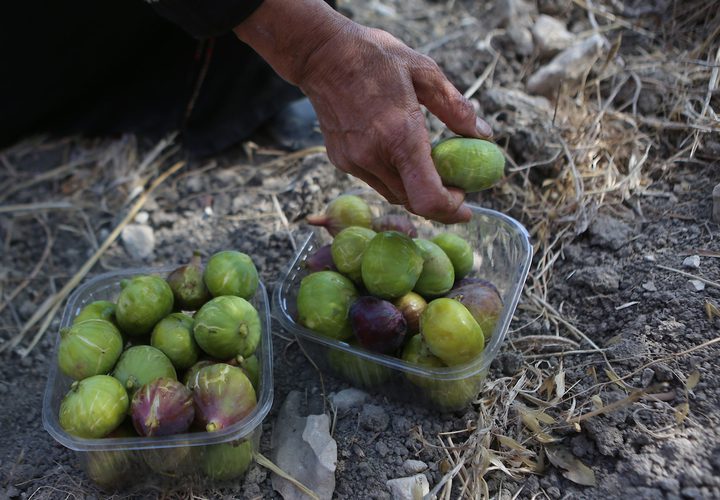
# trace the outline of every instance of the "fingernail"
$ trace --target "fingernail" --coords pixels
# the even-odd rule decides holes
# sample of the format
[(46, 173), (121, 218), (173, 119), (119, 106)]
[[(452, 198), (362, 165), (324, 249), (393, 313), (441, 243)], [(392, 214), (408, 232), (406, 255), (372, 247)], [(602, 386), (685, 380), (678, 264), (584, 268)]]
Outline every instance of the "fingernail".
[(480, 118), (477, 118), (476, 123), (476, 128), (478, 135), (488, 138), (492, 137), (493, 131), (491, 127), (487, 122)]

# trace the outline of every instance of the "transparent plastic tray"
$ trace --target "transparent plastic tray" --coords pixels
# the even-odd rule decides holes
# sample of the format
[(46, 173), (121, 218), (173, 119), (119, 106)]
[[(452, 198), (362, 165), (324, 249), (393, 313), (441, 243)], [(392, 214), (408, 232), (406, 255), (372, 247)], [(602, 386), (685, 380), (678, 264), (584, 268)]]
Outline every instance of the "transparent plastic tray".
[[(417, 217), (411, 216), (418, 230), (418, 236), (428, 238), (441, 232), (452, 232), (466, 239), (474, 249), (474, 267), (469, 276), (481, 278), (492, 282), (501, 294), (504, 306), (494, 331), (482, 354), (474, 360), (460, 366), (434, 368), (411, 364), (393, 356), (376, 353), (311, 331), (297, 322), (296, 300), (300, 282), (308, 273), (303, 264), (304, 260), (318, 248), (332, 241), (325, 229), (314, 229), (307, 235), (275, 288), (272, 307), (273, 315), (286, 330), (294, 335), (322, 371), (338, 376), (361, 388), (385, 394), (394, 399), (440, 410), (454, 410), (463, 408), (476, 397), (488, 372), (489, 366), (500, 350), (522, 292), (532, 258), (532, 249), (526, 229), (514, 219), (497, 211), (470, 205), (473, 213), (472, 220), (465, 224), (443, 225)], [(376, 215), (387, 213), (407, 213), (391, 206), (372, 193), (353, 192), (364, 197)]]
[[(63, 398), (71, 386), (72, 380), (60, 372), (57, 363), (57, 351), (60, 338), (58, 334), (44, 396), (42, 416), (44, 428), (56, 441), (77, 453), (81, 467), (92, 480), (105, 489), (126, 489), (130, 487), (185, 483), (206, 485), (222, 482), (225, 478), (205, 474), (198, 464), (203, 453), (212, 453), (223, 447), (236, 446), (251, 447), (253, 453), (257, 451), (263, 421), (270, 410), (273, 400), (272, 351), (269, 303), (265, 285), (261, 282), (251, 302), (258, 311), (262, 326), (261, 340), (256, 353), (260, 366), (259, 383), (256, 408), (242, 420), (217, 432), (194, 432), (158, 437), (121, 437), (90, 439), (73, 436), (64, 431), (59, 423), (59, 408)], [(103, 274), (87, 281), (76, 289), (69, 299), (61, 320), (60, 328), (68, 327), (84, 306), (98, 300), (115, 301), (120, 291), (120, 281), (133, 276), (153, 274), (164, 277), (175, 268), (137, 268)]]

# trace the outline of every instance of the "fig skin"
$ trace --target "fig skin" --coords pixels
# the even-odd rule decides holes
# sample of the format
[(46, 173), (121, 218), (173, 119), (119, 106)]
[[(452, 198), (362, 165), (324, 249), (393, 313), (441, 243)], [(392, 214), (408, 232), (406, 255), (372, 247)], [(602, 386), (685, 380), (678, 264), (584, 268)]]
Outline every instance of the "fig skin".
[(191, 462), (192, 455), (190, 446), (188, 446), (148, 449), (142, 451), (142, 459), (149, 468), (156, 473), (169, 476), (175, 476), (180, 473), (195, 467)]
[(60, 333), (61, 337), (57, 355), (58, 367), (62, 373), (75, 380), (80, 380), (95, 375), (106, 374), (112, 370), (121, 354), (123, 346), (123, 340), (119, 331), (111, 322), (101, 319), (87, 319), (87, 320), (75, 323), (69, 329), (62, 329)]
[(456, 300), (445, 298), (439, 298), (429, 302), (421, 317), (420, 324), (420, 332), (426, 345), (431, 352), (449, 366), (453, 366), (463, 364), (474, 359), (482, 353), (485, 343), (483, 331), (466, 307)]
[(195, 415), (193, 403), (193, 394), (187, 387), (177, 380), (169, 378), (158, 378), (144, 385), (133, 395), (130, 406), (130, 412), (134, 427), (140, 436), (162, 436), (183, 433), (189, 429)]
[(92, 481), (106, 491), (111, 491), (120, 488), (123, 484), (127, 482), (130, 470), (133, 465), (132, 452), (127, 450), (119, 450), (117, 451), (90, 451), (86, 453), (84, 468), (87, 475)]
[(192, 391), (195, 387), (197, 383), (197, 375), (200, 370), (206, 366), (209, 366), (217, 363), (217, 361), (211, 360), (200, 360), (190, 367), (186, 372), (183, 377), (183, 383)]
[(441, 248), (446, 254), (452, 263), (454, 269), (456, 281), (462, 279), (472, 271), (474, 263), (474, 254), (471, 246), (464, 238), (452, 233), (442, 233), (435, 236), (430, 240)]
[(351, 226), (340, 231), (335, 237), (331, 245), (331, 249), (332, 259), (338, 271), (352, 279), (355, 283), (361, 281), (361, 266), (363, 254), (368, 244), (377, 233), (371, 229), (358, 226)]
[(487, 344), (494, 331), (503, 309), (503, 302), (497, 289), (493, 284), (484, 280), (478, 280), (477, 282), (468, 284), (452, 290), (445, 297), (453, 299), (458, 301), (465, 306), (482, 329)]
[(90, 303), (83, 308), (73, 320), (73, 324), (81, 322), (90, 319), (100, 319), (108, 321), (117, 327), (117, 322), (115, 316), (116, 304), (112, 302), (104, 300), (99, 300)]
[(251, 257), (241, 251), (227, 250), (214, 254), (208, 261), (203, 275), (205, 283), (213, 297), (226, 296), (236, 296), (248, 300), (254, 296), (259, 285), (259, 277), (257, 269)]
[(444, 251), (437, 244), (425, 239), (415, 239), (414, 242), (419, 249), (423, 260), (423, 265), (421, 273), (413, 289), (413, 290), (424, 297), (431, 298), (441, 296), (450, 290), (455, 280), (454, 268), (452, 262)]
[(353, 336), (348, 315), (350, 306), (358, 297), (357, 289), (351, 280), (339, 273), (331, 271), (322, 271), (305, 276), (301, 281), (297, 297), (298, 320), (300, 324), (322, 335), (339, 340), (343, 340)]
[[(358, 387), (369, 388), (379, 386), (387, 381), (390, 377), (392, 372), (389, 368), (380, 364), (372, 362), (357, 355), (338, 349), (330, 349), (327, 353), (327, 359), (330, 366), (339, 376)], [(358, 346), (356, 341), (352, 341), (349, 345)]]
[(154, 328), (151, 335), (150, 345), (160, 350), (169, 358), (176, 370), (183, 370), (188, 368), (196, 362), (200, 354), (200, 350), (193, 336), (193, 318), (183, 313), (172, 313), (161, 320)]
[[(406, 343), (402, 351), (401, 358), (405, 361), (409, 363), (431, 368), (438, 368), (447, 366), (441, 359), (431, 353), (425, 344), (421, 335), (413, 335)], [(436, 381), (433, 377), (426, 377), (410, 373), (407, 373), (406, 376), (413, 384), (428, 389), (432, 388)]]
[(172, 312), (174, 301), (172, 290), (165, 280), (157, 276), (137, 276), (129, 280), (125, 280), (121, 283), (122, 289), (117, 301), (116, 312), (116, 318), (121, 331), (129, 336), (138, 336), (148, 334), (159, 321)]
[(412, 238), (416, 238), (418, 235), (417, 229), (410, 218), (401, 214), (385, 214), (373, 220), (372, 229), (377, 232), (390, 231), (398, 231)]
[(253, 411), (257, 404), (256, 393), (249, 379), (241, 369), (225, 363), (217, 363), (201, 369), (197, 374), (195, 387), (192, 392), (196, 411), (196, 422), (209, 432), (213, 432), (230, 426), (238, 422)]
[(201, 349), (212, 357), (219, 359), (228, 359), (239, 355), (248, 356), (255, 352), (261, 338), (261, 325), (259, 315), (254, 306), (245, 299), (237, 296), (228, 295), (214, 298), (203, 306), (194, 316), (193, 329), (194, 338)]
[(370, 228), (372, 224), (373, 214), (368, 204), (360, 197), (353, 195), (341, 195), (330, 202), (327, 206), (324, 215), (311, 215), (306, 218), (307, 222), (312, 225), (324, 227), (333, 236), (337, 235), (341, 230), (351, 226), (357, 226)]
[(188, 264), (178, 267), (168, 275), (166, 279), (173, 293), (175, 308), (179, 310), (190, 311), (194, 311), (198, 309), (212, 298), (203, 278), (204, 270), (202, 264), (202, 258), (200, 253), (195, 252), (191, 260)]
[(331, 249), (331, 244), (327, 244), (320, 247), (305, 259), (303, 266), (311, 272), (315, 272), (327, 270), (337, 271), (337, 267), (334, 265)]
[(406, 321), (407, 327), (407, 333), (413, 335), (419, 333), (419, 327), (420, 317), (427, 305), (426, 301), (420, 294), (413, 292), (408, 292), (408, 293), (394, 300), (393, 303), (400, 311), (403, 315)]
[(259, 360), (256, 355), (252, 355), (246, 358), (242, 356), (240, 356), (228, 363), (234, 366), (241, 368), (250, 381), (257, 394), (259, 386), (260, 368)]
[(123, 352), (114, 369), (112, 374), (125, 388), (131, 396), (142, 386), (158, 378), (168, 378), (177, 379), (176, 371), (170, 359), (161, 351), (155, 347), (144, 345), (129, 347)]
[(202, 472), (209, 478), (218, 481), (225, 481), (237, 478), (241, 476), (245, 473), (253, 459), (253, 442), (249, 439), (211, 445), (203, 447), (199, 454), (199, 460)]
[(370, 294), (385, 299), (394, 299), (406, 294), (413, 289), (422, 271), (423, 259), (417, 246), (411, 238), (406, 235), (396, 231), (388, 231), (379, 233), (370, 241), (363, 255), (361, 267), (362, 281)]
[(401, 312), (390, 302), (371, 296), (363, 296), (356, 300), (349, 309), (349, 314), (352, 330), (360, 345), (369, 350), (386, 354), (394, 353), (402, 344), (407, 330), (407, 323)]
[(119, 381), (109, 375), (95, 375), (73, 383), (70, 389), (61, 402), (59, 413), (59, 424), (67, 433), (77, 437), (86, 438), (100, 438), (105, 436), (116, 428), (123, 422), (129, 407), (129, 400), (127, 392)]
[(432, 148), (431, 156), (435, 166), (445, 186), (458, 187), (469, 193), (488, 189), (497, 183), (504, 175), (505, 158), (499, 147), (490, 141), (472, 138), (454, 137), (440, 142)]

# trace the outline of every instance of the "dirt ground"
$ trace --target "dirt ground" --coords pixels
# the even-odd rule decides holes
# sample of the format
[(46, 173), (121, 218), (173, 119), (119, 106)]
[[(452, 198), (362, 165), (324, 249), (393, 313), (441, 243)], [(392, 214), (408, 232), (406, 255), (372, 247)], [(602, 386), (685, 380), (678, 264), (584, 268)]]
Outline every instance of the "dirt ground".
[[(372, 393), (364, 404), (336, 415), (334, 434), (338, 450), (335, 498), (392, 498), (385, 481), (409, 475), (402, 466), (407, 459), (423, 460), (431, 489), (442, 482), (440, 498), (689, 498), (720, 498), (720, 379), (717, 373), (720, 332), (720, 225), (712, 219), (714, 186), (720, 183), (720, 143), (718, 75), (720, 60), (720, 17), (709, 1), (601, 2), (542, 0), (506, 15), (497, 6), (519, 3), (415, 0), (340, 2), (341, 11), (361, 22), (385, 29), (434, 58), (462, 92), (470, 91), (508, 156), (508, 176), (500, 186), (470, 197), (470, 201), (508, 213), (528, 227), (536, 251), (533, 267), (505, 345), (475, 403), (463, 411), (443, 414), (398, 403)], [(47, 298), (62, 288), (120, 223), (144, 185), (185, 155), (177, 146), (126, 136), (93, 140), (30, 138), (0, 154), (0, 349), (12, 341)], [(122, 268), (182, 264), (197, 247), (207, 254), (230, 247), (252, 255), (270, 292), (293, 251), (293, 242), (307, 227), (303, 219), (358, 182), (335, 170), (321, 151), (288, 155), (259, 140), (205, 162), (191, 162), (161, 184), (148, 198), (137, 220), (152, 228), (155, 241), (152, 255), (138, 263), (118, 239), (106, 250), (87, 276)], [(51, 310), (47, 331), (29, 350), (45, 314), (13, 348), (0, 353), (0, 498), (106, 498), (84, 475), (73, 452), (59, 445), (42, 429), (41, 402), (56, 339), (60, 313)], [(525, 95), (527, 78), (548, 59), (524, 50), (515, 28), (542, 13), (558, 18), (576, 35), (601, 31), (610, 43), (579, 82), (564, 82), (546, 102)], [(273, 422), (287, 393), (299, 390), (319, 409), (325, 395), (350, 387), (327, 374), (321, 379), (298, 346), (275, 325), (275, 404), (265, 424), (261, 450), (268, 456)], [(254, 464), (243, 482), (218, 489), (158, 491), (146, 488), (121, 497), (226, 498), (276, 498), (269, 472)], [(442, 131), (435, 119), (428, 122), (434, 134)]]

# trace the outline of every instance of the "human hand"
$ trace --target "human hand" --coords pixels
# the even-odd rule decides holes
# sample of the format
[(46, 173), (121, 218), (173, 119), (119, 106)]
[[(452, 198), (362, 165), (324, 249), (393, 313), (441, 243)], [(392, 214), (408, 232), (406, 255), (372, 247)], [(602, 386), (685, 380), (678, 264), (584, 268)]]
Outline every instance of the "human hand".
[[(295, 43), (284, 57), (276, 48), (266, 55), (259, 51), (284, 78), (300, 87), (310, 100), (316, 110), (331, 162), (340, 169), (363, 180), (393, 204), (401, 204), (415, 214), (446, 223), (462, 222), (470, 219), (471, 211), (463, 205), (464, 191), (443, 186), (430, 155), (431, 147), (421, 106), (423, 105), (457, 134), (470, 137), (489, 137), (492, 133), (489, 125), (478, 119), (472, 106), (447, 79), (434, 61), (414, 51), (388, 33), (359, 25), (324, 6), (320, 0), (302, 0), (298, 3), (315, 8), (303, 30), (302, 10), (295, 12), (293, 26)], [(278, 9), (292, 8), (279, 0)], [(277, 32), (284, 37), (290, 34)]]

